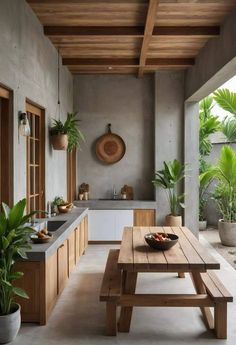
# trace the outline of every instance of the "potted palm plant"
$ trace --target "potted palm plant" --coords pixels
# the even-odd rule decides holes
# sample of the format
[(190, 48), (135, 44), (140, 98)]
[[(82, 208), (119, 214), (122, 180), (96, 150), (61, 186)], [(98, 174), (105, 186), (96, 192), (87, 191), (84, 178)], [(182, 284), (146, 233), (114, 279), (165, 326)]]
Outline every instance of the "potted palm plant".
[(170, 208), (170, 214), (166, 216), (165, 225), (170, 226), (182, 226), (182, 217), (180, 214), (180, 209), (184, 207), (184, 194), (181, 194), (178, 192), (180, 187), (180, 182), (184, 179), (185, 175), (185, 165), (176, 159), (170, 162), (164, 162), (164, 169), (160, 170), (155, 173), (155, 178), (152, 183), (157, 187), (157, 186), (161, 187), (166, 190)]
[(64, 123), (60, 120), (53, 119), (53, 125), (50, 130), (51, 138), (52, 145), (55, 150), (65, 150), (72, 151), (74, 147), (75, 148), (80, 148), (80, 140), (84, 141), (84, 137), (78, 126), (79, 119), (76, 118), (77, 114), (78, 113), (68, 113), (67, 116), (65, 123)]
[(3, 212), (0, 213), (0, 343), (7, 343), (13, 341), (19, 330), (21, 322), (20, 305), (15, 302), (15, 298), (19, 296), (23, 298), (28, 298), (26, 292), (20, 288), (16, 287), (15, 281), (23, 276), (23, 272), (14, 272), (14, 266), (15, 262), (20, 259), (27, 259), (26, 250), (31, 248), (28, 243), (29, 234), (35, 231), (25, 225), (28, 220), (36, 212), (26, 215), (24, 215), (26, 200), (24, 199), (19, 201), (11, 210), (6, 204), (2, 203)]
[(206, 230), (207, 226), (207, 221), (205, 217), (205, 209), (207, 202), (209, 198), (209, 194), (207, 191), (208, 187), (210, 184), (212, 180), (212, 178), (210, 175), (206, 174), (203, 173), (207, 171), (212, 167), (208, 165), (206, 165), (201, 169), (205, 171), (201, 173), (199, 177), (199, 230)]
[(218, 224), (219, 234), (222, 244), (228, 246), (236, 246), (236, 153), (231, 147), (226, 145), (222, 148), (219, 160), (217, 165), (211, 167), (208, 171), (204, 173), (205, 177), (209, 178), (209, 177), (217, 179), (217, 185), (214, 192), (213, 197), (217, 204), (220, 212), (222, 215), (222, 219), (219, 220)]

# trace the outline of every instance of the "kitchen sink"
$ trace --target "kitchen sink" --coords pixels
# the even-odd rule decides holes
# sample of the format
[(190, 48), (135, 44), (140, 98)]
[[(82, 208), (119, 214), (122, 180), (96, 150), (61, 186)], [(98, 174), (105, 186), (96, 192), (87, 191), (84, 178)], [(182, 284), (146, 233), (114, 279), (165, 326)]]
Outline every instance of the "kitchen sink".
[(49, 232), (54, 232), (58, 230), (62, 225), (66, 223), (66, 221), (62, 221), (56, 220), (58, 221), (54, 220), (56, 221), (48, 221), (47, 223), (47, 227)]

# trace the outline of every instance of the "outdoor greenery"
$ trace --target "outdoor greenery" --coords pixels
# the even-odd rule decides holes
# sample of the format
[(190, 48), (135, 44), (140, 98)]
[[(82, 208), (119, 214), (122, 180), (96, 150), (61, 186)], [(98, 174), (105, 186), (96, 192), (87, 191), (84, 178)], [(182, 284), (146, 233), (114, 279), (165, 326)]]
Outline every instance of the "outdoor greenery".
[(68, 151), (72, 151), (74, 147), (75, 148), (80, 148), (80, 143), (81, 141), (85, 141), (83, 133), (80, 130), (78, 125), (79, 119), (77, 119), (77, 114), (76, 112), (74, 113), (69, 113), (67, 114), (67, 118), (64, 124), (61, 120), (59, 120), (53, 119), (53, 125), (50, 130), (51, 135), (65, 134), (68, 135)]
[(35, 231), (31, 228), (26, 226), (25, 225), (33, 215), (38, 212), (33, 212), (30, 214), (24, 215), (26, 203), (26, 199), (21, 200), (11, 209), (4, 203), (2, 203), (2, 211), (0, 214), (0, 315), (7, 315), (11, 313), (16, 295), (27, 299), (28, 297), (24, 290), (15, 286), (14, 281), (23, 276), (23, 272), (14, 272), (14, 263), (20, 258), (27, 259), (26, 251), (31, 248), (28, 243), (29, 235)]
[(180, 207), (184, 208), (184, 194), (179, 194), (178, 191), (179, 185), (185, 176), (185, 167), (186, 166), (176, 159), (168, 163), (164, 162), (164, 169), (160, 170), (155, 173), (155, 178), (153, 181), (153, 185), (161, 187), (166, 190), (170, 207), (171, 215), (176, 216), (180, 215)]
[(225, 145), (222, 149), (218, 163), (216, 166), (212, 166), (202, 175), (202, 179), (209, 180), (213, 178), (217, 179), (217, 185), (213, 194), (213, 197), (217, 204), (225, 222), (236, 222), (236, 152), (231, 146)]

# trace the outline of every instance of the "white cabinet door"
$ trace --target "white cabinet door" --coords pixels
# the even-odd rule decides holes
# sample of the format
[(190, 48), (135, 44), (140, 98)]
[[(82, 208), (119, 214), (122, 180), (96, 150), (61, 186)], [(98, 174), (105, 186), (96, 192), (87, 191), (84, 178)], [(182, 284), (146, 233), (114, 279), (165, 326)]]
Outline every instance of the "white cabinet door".
[(133, 226), (133, 210), (117, 210), (116, 213), (115, 217), (116, 221), (116, 240), (122, 240), (123, 231), (125, 226)]
[(123, 230), (125, 226), (133, 226), (133, 210), (89, 210), (89, 241), (108, 241), (121, 240), (122, 238)]
[(89, 240), (92, 241), (98, 241), (115, 240), (116, 238), (115, 223), (115, 219), (114, 214), (112, 210), (90, 210), (89, 213)]

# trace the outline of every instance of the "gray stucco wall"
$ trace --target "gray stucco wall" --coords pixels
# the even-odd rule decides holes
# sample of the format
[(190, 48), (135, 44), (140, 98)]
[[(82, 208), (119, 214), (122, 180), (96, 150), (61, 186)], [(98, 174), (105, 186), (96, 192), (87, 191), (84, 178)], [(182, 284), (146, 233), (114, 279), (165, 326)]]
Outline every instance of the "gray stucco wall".
[[(163, 168), (163, 161), (169, 161), (175, 159), (183, 161), (184, 156), (183, 152), (184, 144), (184, 72), (168, 72), (164, 71), (162, 72), (156, 72), (155, 77), (155, 170), (159, 170)], [(165, 191), (160, 188), (156, 188), (157, 212), (157, 224), (163, 224), (165, 216), (170, 213), (170, 211)]]
[[(26, 138), (18, 136), (18, 111), (25, 111), (25, 106), (26, 98), (46, 109), (46, 201), (51, 199), (56, 195), (62, 195), (66, 197), (67, 192), (66, 187), (66, 151), (53, 151), (49, 143), (48, 128), (52, 117), (58, 118), (57, 107), (57, 51), (43, 33), (43, 29), (37, 18), (28, 5), (24, 0), (0, 1), (0, 83), (13, 90), (14, 130), (14, 201), (26, 196)], [(64, 66), (61, 70), (61, 119), (66, 116), (67, 111), (72, 111), (73, 107), (73, 81), (71, 73)]]
[[(111, 197), (112, 188), (114, 184), (118, 192), (124, 184), (132, 185), (134, 189), (135, 199), (141, 199), (145, 200), (154, 198), (154, 190), (151, 182), (153, 177), (154, 169), (154, 81), (152, 76), (147, 76), (139, 79), (134, 76), (117, 75), (113, 76), (99, 75), (83, 75), (74, 77), (74, 109), (78, 110), (81, 121), (81, 128), (86, 138), (86, 142), (81, 152), (79, 152), (78, 167), (78, 183), (86, 182), (90, 184), (91, 191), (90, 196), (92, 199)], [(126, 153), (122, 160), (113, 165), (105, 165), (100, 162), (95, 155), (94, 146), (95, 140), (105, 132), (107, 123), (112, 123), (112, 130), (123, 138), (126, 144)]]

